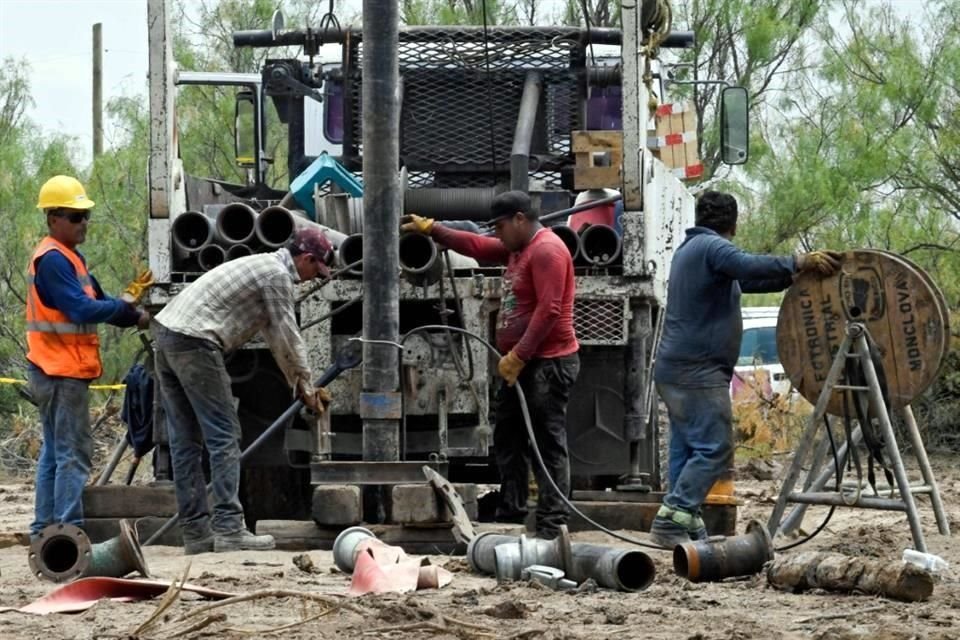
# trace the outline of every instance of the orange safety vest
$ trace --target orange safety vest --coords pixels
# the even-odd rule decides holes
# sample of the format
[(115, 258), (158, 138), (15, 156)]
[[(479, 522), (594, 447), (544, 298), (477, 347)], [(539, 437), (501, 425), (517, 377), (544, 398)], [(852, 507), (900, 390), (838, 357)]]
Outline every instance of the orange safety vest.
[(85, 295), (96, 300), (96, 295), (91, 277), (79, 255), (48, 235), (38, 245), (28, 265), (29, 287), (26, 309), (26, 327), (28, 351), (27, 359), (49, 376), (66, 377), (81, 379), (96, 379), (102, 374), (102, 367), (99, 351), (99, 340), (95, 324), (75, 324), (60, 310), (47, 306), (42, 302), (35, 285), (35, 262), (50, 251), (58, 251), (71, 262)]

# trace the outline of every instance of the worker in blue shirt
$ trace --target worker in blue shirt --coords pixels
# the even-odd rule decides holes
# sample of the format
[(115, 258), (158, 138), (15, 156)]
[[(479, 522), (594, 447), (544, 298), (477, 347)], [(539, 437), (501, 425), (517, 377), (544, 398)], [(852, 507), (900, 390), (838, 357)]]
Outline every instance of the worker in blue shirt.
[(80, 182), (70, 176), (55, 176), (44, 184), (39, 192), (38, 206), (45, 214), (48, 233), (39, 243), (28, 264), (29, 285), (26, 303), (26, 320), (28, 375), (31, 393), (38, 406), (43, 429), (42, 444), (36, 475), (35, 519), (31, 526), (31, 535), (36, 536), (49, 524), (62, 523), (83, 527), (82, 493), (91, 469), (92, 438), (90, 433), (88, 387), (102, 372), (96, 324), (104, 322), (122, 327), (147, 327), (150, 318), (146, 312), (137, 310), (131, 302), (138, 299), (147, 280), (132, 283), (124, 294), (128, 300), (108, 297), (87, 269), (86, 260), (75, 248), (85, 241), (93, 202), (87, 196)]
[(654, 542), (667, 547), (708, 537), (699, 511), (712, 486), (732, 464), (734, 451), (729, 386), (739, 352), (742, 334), (741, 293), (761, 293), (783, 291), (792, 284), (794, 273), (811, 272), (827, 277), (840, 269), (841, 253), (820, 251), (785, 257), (751, 255), (733, 245), (739, 208), (730, 194), (707, 190), (698, 198), (693, 226), (672, 259), (663, 333), (655, 363), (654, 376), (657, 389), (668, 409), (670, 424), (668, 481), (669, 489), (650, 529)]

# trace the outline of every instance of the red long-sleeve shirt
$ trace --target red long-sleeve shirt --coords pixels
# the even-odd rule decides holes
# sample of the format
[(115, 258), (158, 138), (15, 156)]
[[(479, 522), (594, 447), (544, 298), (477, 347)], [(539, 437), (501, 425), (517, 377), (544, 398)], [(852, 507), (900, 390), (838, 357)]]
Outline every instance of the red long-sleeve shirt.
[(573, 327), (573, 310), (575, 291), (573, 264), (569, 251), (557, 235), (545, 228), (538, 231), (527, 245), (519, 252), (509, 252), (499, 240), (464, 231), (454, 230), (438, 224), (433, 227), (431, 236), (439, 243), (457, 252), (474, 258), (481, 262), (507, 264), (503, 279), (503, 290), (496, 330), (497, 347), (503, 353), (513, 350), (517, 357), (526, 362), (533, 358), (551, 358), (564, 356), (576, 352), (579, 347)]

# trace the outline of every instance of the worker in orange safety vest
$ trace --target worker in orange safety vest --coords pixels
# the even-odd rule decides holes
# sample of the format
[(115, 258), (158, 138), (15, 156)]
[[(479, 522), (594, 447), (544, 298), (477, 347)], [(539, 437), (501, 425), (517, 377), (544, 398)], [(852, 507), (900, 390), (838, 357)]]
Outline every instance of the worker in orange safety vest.
[(133, 304), (153, 281), (147, 272), (133, 282), (122, 298), (107, 297), (88, 270), (85, 260), (76, 247), (85, 241), (93, 202), (76, 178), (59, 175), (48, 180), (40, 189), (37, 206), (46, 216), (48, 233), (36, 247), (28, 265), (28, 289), (26, 301), (26, 324), (28, 375), (31, 394), (38, 406), (43, 429), (41, 450), (36, 472), (35, 517), (29, 533), (34, 537), (49, 524), (66, 523), (83, 527), (82, 493), (90, 472), (92, 447), (89, 419), (88, 387), (102, 372), (96, 324), (104, 322), (115, 326), (147, 328), (150, 318), (147, 312), (138, 310)]

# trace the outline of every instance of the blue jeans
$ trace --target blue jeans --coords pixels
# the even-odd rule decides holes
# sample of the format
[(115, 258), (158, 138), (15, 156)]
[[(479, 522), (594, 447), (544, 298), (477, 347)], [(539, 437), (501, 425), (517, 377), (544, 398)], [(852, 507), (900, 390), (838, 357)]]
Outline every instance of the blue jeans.
[(667, 384), (657, 384), (657, 390), (667, 406), (670, 422), (669, 466), (668, 471), (669, 491), (664, 500), (665, 505), (692, 513), (697, 513), (713, 485), (732, 464), (734, 451), (732, 433), (732, 410), (728, 387), (690, 388)]
[[(174, 482), (184, 542), (206, 539), (211, 534), (228, 534), (244, 529), (242, 508), (239, 499), (240, 455), (241, 428), (234, 405), (230, 382), (220, 349), (213, 343), (170, 331), (154, 322), (153, 327), (156, 349), (156, 371), (165, 410), (173, 468)], [(209, 454), (213, 504), (213, 513), (211, 517), (201, 456), (205, 446)]]
[(37, 466), (35, 496), (35, 519), (30, 528), (31, 534), (37, 534), (50, 524), (65, 523), (83, 527), (83, 490), (91, 471), (92, 440), (90, 432), (88, 387), (91, 381), (72, 378), (48, 376), (31, 364), (28, 370), (30, 389), (38, 405), (42, 426), (42, 446)]

